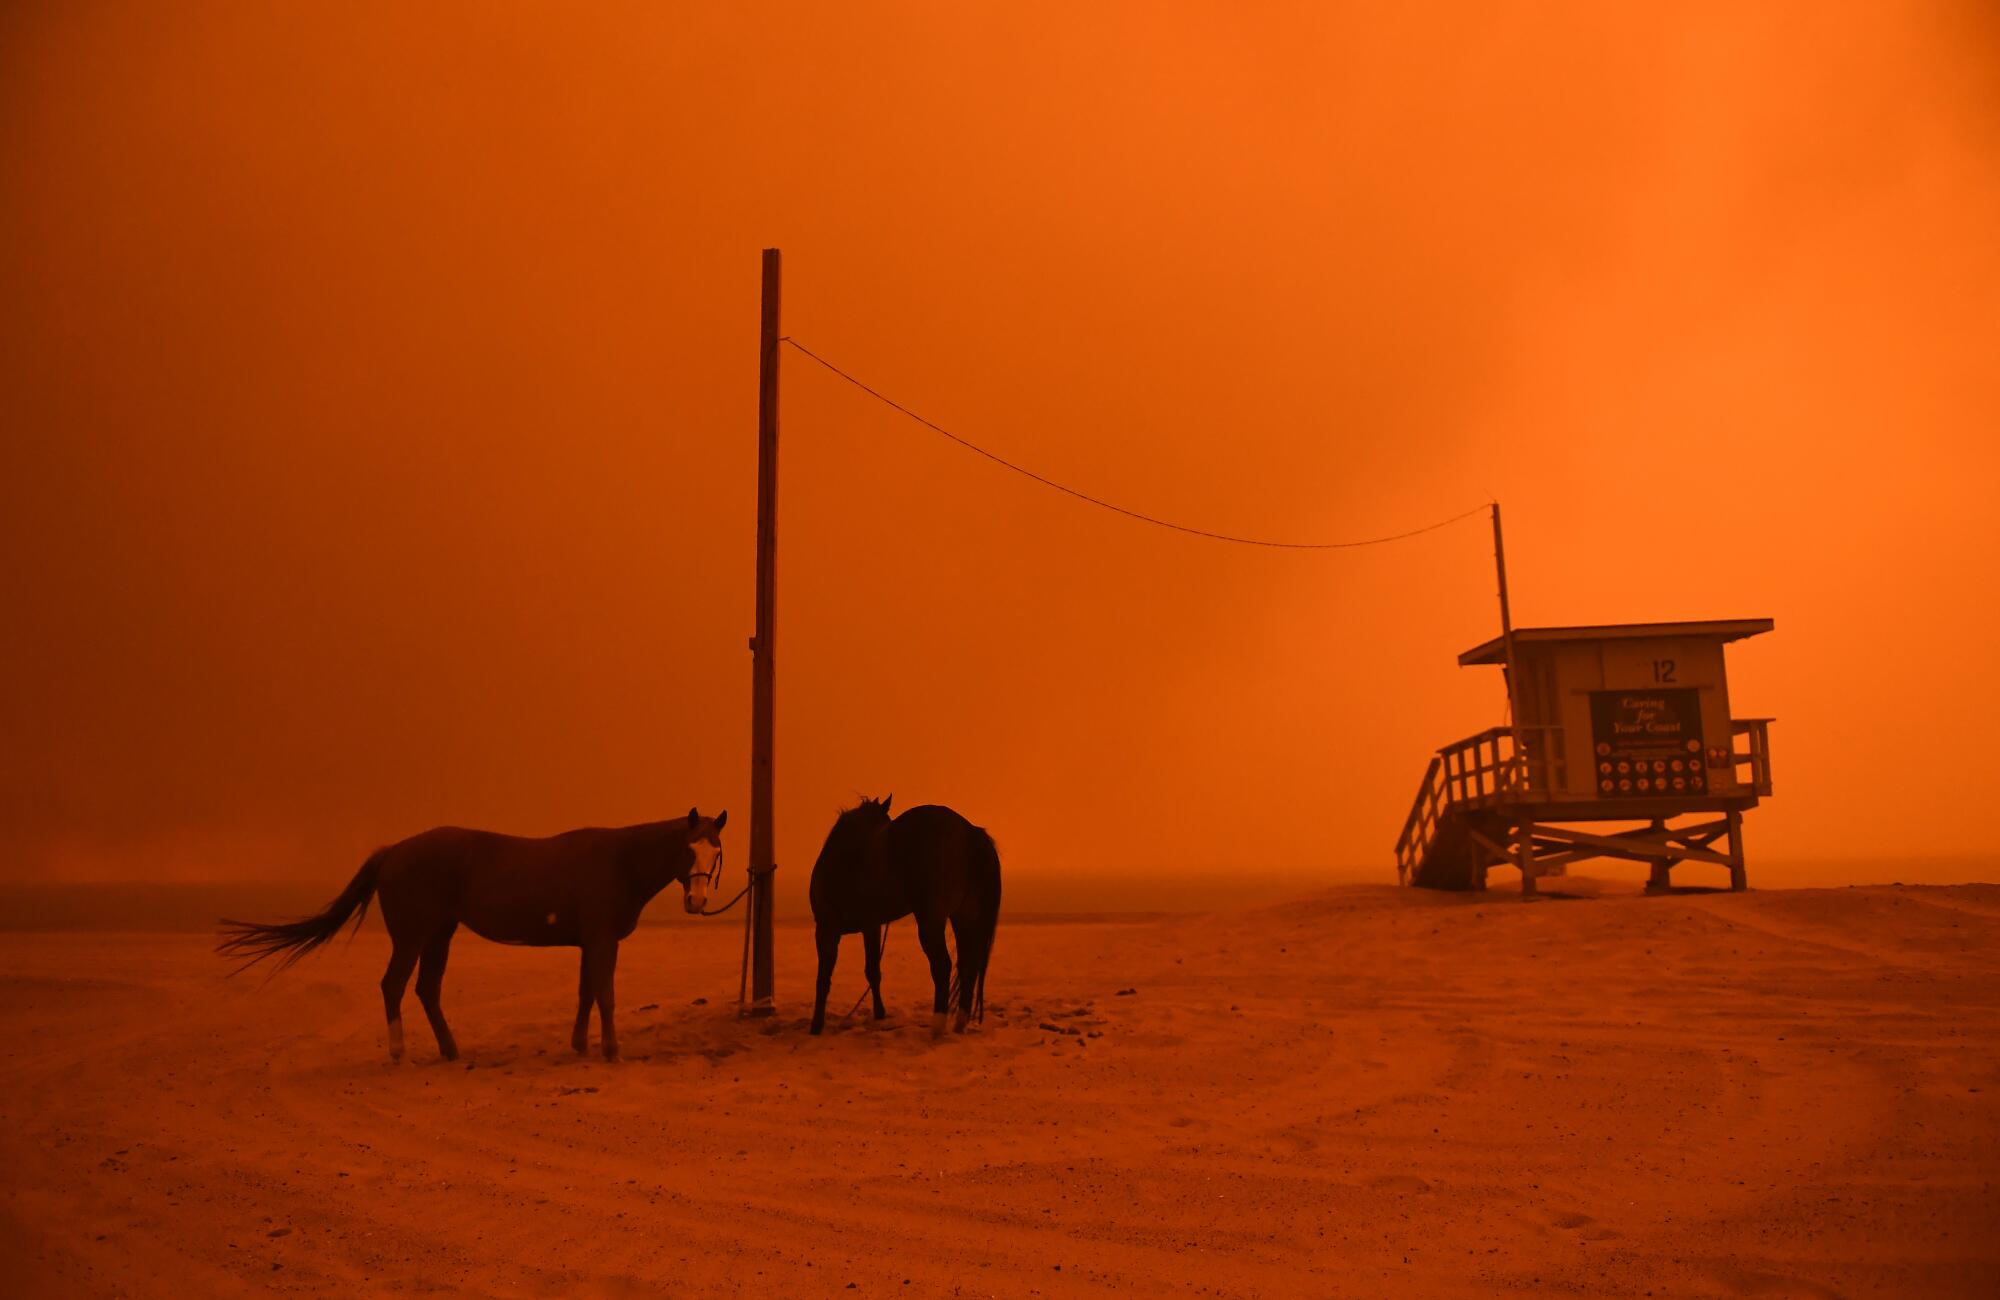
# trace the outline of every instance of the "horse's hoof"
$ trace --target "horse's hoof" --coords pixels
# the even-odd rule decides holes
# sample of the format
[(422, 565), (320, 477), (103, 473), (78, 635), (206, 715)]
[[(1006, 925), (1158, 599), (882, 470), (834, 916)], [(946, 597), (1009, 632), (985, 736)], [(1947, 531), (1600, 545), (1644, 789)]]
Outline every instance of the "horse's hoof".
[(970, 1018), (969, 1013), (961, 1012), (955, 1017), (951, 1031), (956, 1034), (962, 1034), (966, 1031)]
[(945, 1013), (935, 1013), (932, 1019), (932, 1038), (941, 1038), (945, 1036), (947, 1028), (947, 1017)]
[(819, 1023), (813, 1023), (809, 1029), (809, 1034), (813, 1036), (820, 1036), (823, 1032), (823, 1024)]

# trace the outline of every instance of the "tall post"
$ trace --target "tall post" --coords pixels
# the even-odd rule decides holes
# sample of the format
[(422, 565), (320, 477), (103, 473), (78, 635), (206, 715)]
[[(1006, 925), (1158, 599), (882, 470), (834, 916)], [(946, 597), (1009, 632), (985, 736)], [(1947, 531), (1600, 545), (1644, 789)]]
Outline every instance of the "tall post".
[(1729, 847), (1731, 891), (1740, 892), (1747, 889), (1747, 864), (1742, 837), (1742, 814), (1739, 810), (1727, 812), (1726, 817)]
[(1500, 507), (1497, 500), (1491, 503), (1491, 510), (1507, 687), (1509, 724), (1514, 728), (1515, 756), (1520, 765), (1524, 781), (1527, 774), (1527, 756), (1524, 736), (1520, 730), (1520, 712), (1518, 707), (1520, 688), (1511, 616), (1508, 582), (1506, 572)]
[(749, 850), (751, 953), (751, 1000), (744, 1014), (763, 1017), (773, 1013), (774, 812), (773, 780), (775, 615), (775, 569), (777, 500), (780, 303), (780, 249), (763, 249), (759, 382), (757, 541), (753, 659), (751, 814)]

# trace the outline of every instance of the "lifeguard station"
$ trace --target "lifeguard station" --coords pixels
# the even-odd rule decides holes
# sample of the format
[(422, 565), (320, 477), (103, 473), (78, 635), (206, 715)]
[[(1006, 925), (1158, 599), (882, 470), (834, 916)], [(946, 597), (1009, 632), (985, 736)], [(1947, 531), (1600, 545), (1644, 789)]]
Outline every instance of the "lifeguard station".
[[(1650, 864), (1649, 890), (1667, 890), (1673, 866), (1686, 861), (1727, 867), (1732, 890), (1747, 888), (1741, 819), (1771, 788), (1767, 718), (1731, 718), (1723, 647), (1773, 629), (1772, 619), (1743, 620), (1514, 629), (1459, 656), (1460, 665), (1501, 665), (1506, 674), (1515, 725), (1496, 727), (1443, 747), (1432, 759), (1397, 844), (1397, 872), (1402, 883), (1440, 889), (1484, 889), (1489, 867), (1506, 864), (1520, 869), (1522, 894), (1534, 895), (1538, 878), (1563, 874), (1571, 863), (1602, 857)], [(1614, 830), (1595, 823), (1640, 823)]]

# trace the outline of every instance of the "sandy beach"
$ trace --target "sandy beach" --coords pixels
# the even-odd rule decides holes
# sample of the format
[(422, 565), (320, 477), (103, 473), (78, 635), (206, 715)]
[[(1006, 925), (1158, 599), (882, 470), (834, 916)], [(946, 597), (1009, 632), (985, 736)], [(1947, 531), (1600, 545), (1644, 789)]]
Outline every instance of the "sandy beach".
[[(613, 1066), (566, 1050), (574, 954), (458, 942), (445, 997), (466, 1060), (446, 1066), (413, 1020), (414, 1062), (388, 1064), (376, 982), (387, 944), (377, 925), (273, 981), (226, 979), (201, 934), (18, 933), (0, 936), (5, 1089), (0, 1089), (0, 1264), (16, 1296), (444, 1293), (507, 1296), (803, 1295), (1992, 1296), (2000, 1282), (2000, 886), (1961, 886), (1520, 901), (1353, 886), (1254, 911), (1171, 918), (1002, 925), (984, 1028), (940, 1043), (928, 1035), (921, 961), (906, 922), (892, 933), (886, 964), (889, 1021), (842, 1020), (818, 1041), (805, 1035), (811, 940), (799, 925), (779, 930), (780, 1016), (760, 1023), (735, 1019), (740, 928), (730, 922), (642, 927), (620, 962), (621, 1030), (629, 1060)], [(862, 991), (859, 943), (850, 939), (834, 989), (839, 1012)]]
[[(1994, 803), (2000, 631), (2000, 1), (1705, 4), (552, 4), (11, 1), (0, 21), (0, 1300), (1054, 1297), (1415, 1300), (2000, 1300), (2000, 852), (1977, 811)], [(934, 1036), (931, 974), (908, 917), (889, 931), (883, 1020), (864, 1015), (864, 941), (849, 936), (815, 1037), (814, 883), (822, 912), (865, 927), (902, 908), (997, 938), (978, 1024)], [(617, 1062), (571, 1050), (580, 984), (615, 1002)], [(218, 957), (320, 942), (373, 891), (367, 922), (279, 973)], [(391, 1054), (388, 914), (410, 979)], [(459, 1056), (443, 1060), (430, 1020), (440, 996)], [(762, 1011), (739, 1014), (745, 953)]]

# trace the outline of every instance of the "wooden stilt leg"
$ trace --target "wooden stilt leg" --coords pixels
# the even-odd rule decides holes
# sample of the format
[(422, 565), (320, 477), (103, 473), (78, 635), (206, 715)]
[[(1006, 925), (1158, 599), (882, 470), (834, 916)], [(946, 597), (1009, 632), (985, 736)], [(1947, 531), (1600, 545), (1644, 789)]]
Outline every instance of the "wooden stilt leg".
[(1731, 864), (1730, 868), (1731, 890), (1739, 892), (1747, 890), (1747, 874), (1742, 835), (1742, 814), (1738, 812), (1728, 812), (1727, 819)]
[[(1671, 859), (1660, 858), (1653, 860), (1649, 879), (1646, 889), (1648, 893), (1663, 893), (1671, 891)], [(1665, 825), (1663, 820), (1655, 818), (1651, 825), (1651, 832), (1662, 841), (1665, 839)]]
[(1524, 820), (1515, 830), (1515, 854), (1521, 874), (1521, 891), (1523, 899), (1537, 896), (1536, 872), (1533, 851), (1533, 822)]

